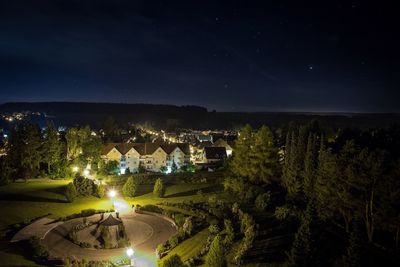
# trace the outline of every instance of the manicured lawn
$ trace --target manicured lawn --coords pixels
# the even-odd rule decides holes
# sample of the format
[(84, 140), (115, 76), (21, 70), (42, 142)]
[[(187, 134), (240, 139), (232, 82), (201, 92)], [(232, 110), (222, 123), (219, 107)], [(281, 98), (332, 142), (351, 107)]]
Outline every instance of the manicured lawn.
[[(164, 202), (177, 203), (193, 201), (194, 202), (202, 202), (207, 200), (210, 195), (217, 192), (222, 189), (214, 184), (210, 184), (196, 183), (194, 184), (183, 184), (173, 185), (167, 186), (166, 191), (165, 197), (161, 198), (155, 197), (152, 192), (141, 195), (137, 197), (126, 199), (130, 202), (134, 204), (144, 205), (151, 204), (156, 204)], [(196, 193), (200, 190), (204, 193), (202, 194)]]
[(161, 259), (160, 262), (162, 262), (167, 259), (171, 256), (175, 254), (179, 255), (183, 261), (185, 261), (192, 257), (196, 256), (201, 250), (205, 245), (208, 237), (209, 233), (208, 229), (206, 228), (190, 238), (184, 241), (168, 253), (168, 255)]
[(52, 180), (42, 179), (40, 180), (32, 180), (27, 182), (15, 183), (0, 187), (0, 204), (1, 208), (0, 225), (0, 230), (4, 230), (7, 226), (49, 214), (51, 218), (57, 218), (79, 212), (84, 209), (94, 208), (95, 209), (109, 209), (113, 206), (108, 198), (101, 199), (93, 197), (80, 198), (73, 203), (67, 203), (64, 196), (62, 194), (63, 188), (70, 180)]
[[(79, 198), (73, 203), (67, 203), (63, 194), (63, 187), (72, 180), (59, 180), (37, 179), (26, 182), (19, 182), (0, 187), (0, 205), (1, 209), (0, 224), (0, 231), (3, 231), (11, 225), (19, 223), (46, 215), (50, 213), (49, 217), (55, 219), (79, 212), (84, 209), (112, 209), (111, 200), (107, 197), (102, 199), (91, 197)], [(173, 203), (188, 202), (190, 201), (197, 202), (207, 201), (210, 195), (221, 192), (222, 188), (214, 184), (206, 183), (187, 183), (183, 184), (168, 184), (164, 198), (157, 198), (152, 195), (153, 184), (141, 185), (141, 189), (142, 195), (127, 200), (128, 202), (141, 205), (152, 204), (159, 204), (167, 202)], [(10, 244), (5, 240), (0, 240), (0, 259), (8, 259), (5, 261), (0, 261), (0, 265), (15, 266), (37, 266), (35, 263), (24, 257), (20, 247), (15, 244)], [(169, 255), (178, 254), (185, 260), (195, 255), (201, 250), (205, 243), (208, 236), (208, 230), (206, 229), (182, 243), (172, 251)], [(190, 213), (175, 207), (160, 205), (164, 208), (179, 210), (188, 214)], [(119, 186), (114, 186), (119, 192), (121, 191)]]

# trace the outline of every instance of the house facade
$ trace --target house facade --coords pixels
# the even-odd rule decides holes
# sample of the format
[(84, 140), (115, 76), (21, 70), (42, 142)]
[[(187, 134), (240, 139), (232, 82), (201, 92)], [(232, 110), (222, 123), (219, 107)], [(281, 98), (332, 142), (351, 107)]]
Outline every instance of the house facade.
[(143, 167), (146, 171), (155, 172), (159, 172), (164, 168), (168, 171), (175, 165), (178, 169), (186, 165), (190, 162), (190, 152), (189, 145), (184, 143), (167, 144), (153, 143), (112, 143), (104, 146), (102, 152), (102, 159), (105, 161), (117, 161), (119, 164), (121, 174), (125, 173), (128, 168), (130, 172), (138, 172), (140, 167)]

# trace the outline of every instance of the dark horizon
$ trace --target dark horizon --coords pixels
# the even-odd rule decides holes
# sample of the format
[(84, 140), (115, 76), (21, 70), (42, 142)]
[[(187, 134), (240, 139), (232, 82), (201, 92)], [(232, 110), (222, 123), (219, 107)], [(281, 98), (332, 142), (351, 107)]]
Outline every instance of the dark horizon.
[(17, 1), (0, 2), (0, 102), (34, 102), (55, 101), (149, 103), (204, 106), (211, 110), (257, 112), (330, 112), (391, 113), (400, 112), (398, 85), (400, 69), (399, 41), (394, 7), (354, 1), (340, 1), (333, 3), (310, 2), (301, 6), (287, 1), (268, 3), (264, 1), (202, 1), (198, 3), (183, 1), (67, 1)]
[[(244, 110), (234, 110), (236, 111), (228, 110), (222, 110), (212, 109), (206, 106), (198, 105), (191, 105), (187, 104), (179, 105), (168, 103), (148, 103), (140, 102), (142, 103), (113, 102), (101, 102), (79, 101), (58, 101), (33, 101), (32, 102), (26, 101), (20, 101), (0, 102), (0, 107), (5, 105), (12, 104), (84, 104), (95, 104), (118, 105), (133, 105), (131, 106), (140, 105), (156, 106), (177, 107), (190, 107), (203, 108), (207, 110), (207, 112), (232, 113), (253, 113), (280, 114), (278, 113), (313, 115), (348, 115), (352, 114), (357, 115), (375, 115), (373, 114), (382, 115), (387, 114), (396, 115), (400, 115), (400, 112), (367, 112), (345, 111), (300, 111), (296, 110), (292, 111), (267, 110), (263, 111), (256, 111), (252, 110), (248, 111)], [(18, 111), (23, 111), (22, 109)]]

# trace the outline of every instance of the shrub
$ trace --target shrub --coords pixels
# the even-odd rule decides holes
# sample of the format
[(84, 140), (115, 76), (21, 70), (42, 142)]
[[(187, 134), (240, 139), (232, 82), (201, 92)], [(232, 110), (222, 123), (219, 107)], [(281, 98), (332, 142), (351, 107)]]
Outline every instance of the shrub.
[(287, 206), (282, 206), (280, 207), (276, 207), (274, 215), (277, 219), (282, 221), (288, 219), (286, 218), (290, 217), (292, 212), (291, 211)]
[(225, 236), (225, 237), (223, 242), (226, 247), (228, 247), (232, 245), (234, 240), (235, 236), (234, 230), (232, 224), (230, 220), (227, 219), (225, 220), (224, 221), (225, 230), (224, 228)]
[(180, 257), (176, 254), (173, 255), (163, 262), (162, 267), (183, 267), (185, 266)]
[(33, 237), (29, 239), (29, 245), (31, 246), (34, 258), (40, 259), (43, 260), (47, 259), (49, 256), (49, 254), (47, 248), (41, 242), (40, 238), (36, 237)]
[(180, 214), (176, 214), (174, 218), (175, 222), (178, 226), (183, 226), (183, 225), (185, 222), (185, 216), (183, 214), (179, 213)]
[(218, 226), (219, 225), (213, 224), (208, 227), (210, 228), (208, 228), (210, 233), (212, 234), (216, 234), (220, 232), (220, 230)]
[(165, 184), (164, 186), (163, 182), (161, 178), (158, 178), (155, 183), (153, 191), (153, 194), (158, 197), (164, 197), (165, 193)]
[(101, 169), (101, 173), (107, 174), (110, 175), (115, 175), (119, 173), (119, 165), (118, 161), (109, 161), (103, 165)]
[(164, 244), (160, 244), (158, 245), (156, 250), (158, 255), (159, 255), (166, 251), (167, 250)]
[(134, 197), (136, 195), (137, 189), (138, 186), (136, 182), (132, 176), (130, 176), (127, 180), (122, 188), (122, 193), (123, 191), (124, 196), (129, 197)]
[(96, 186), (96, 196), (100, 198), (103, 198), (105, 194), (105, 187), (101, 184), (100, 184)]
[(267, 207), (269, 204), (271, 196), (270, 192), (269, 191), (266, 193), (264, 193), (258, 196), (255, 201), (255, 205), (258, 211), (264, 211)]
[(255, 223), (253, 219), (249, 214), (245, 213), (242, 218), (240, 224), (240, 229), (242, 233), (246, 233), (245, 232), (250, 226), (255, 225)]
[(80, 247), (85, 248), (91, 248), (92, 246), (90, 243), (86, 242), (82, 242), (78, 245), (80, 245)]
[(80, 195), (86, 196), (93, 195), (95, 192), (96, 191), (94, 181), (90, 179), (86, 178), (82, 176), (78, 176), (74, 179), (73, 183), (77, 191)]
[(148, 204), (150, 205), (141, 206), (137, 205), (136, 208), (137, 210), (139, 207), (139, 210), (151, 212), (158, 213), (162, 214), (163, 213), (163, 209), (155, 205), (154, 205)]
[(184, 224), (183, 225), (183, 229), (186, 234), (190, 236), (193, 230), (193, 226), (192, 217), (187, 217), (185, 220)]
[(72, 203), (76, 198), (78, 194), (76, 188), (73, 183), (69, 183), (65, 188), (65, 190), (64, 194), (68, 202)]
[(168, 244), (169, 244), (171, 249), (175, 248), (179, 243), (179, 236), (180, 235), (176, 234), (172, 236), (171, 236), (169, 240), (168, 239)]

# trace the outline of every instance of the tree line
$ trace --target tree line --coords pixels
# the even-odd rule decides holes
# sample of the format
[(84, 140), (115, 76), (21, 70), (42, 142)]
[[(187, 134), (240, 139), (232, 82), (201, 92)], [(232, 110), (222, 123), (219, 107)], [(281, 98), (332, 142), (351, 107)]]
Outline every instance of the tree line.
[(57, 178), (67, 177), (72, 175), (70, 166), (79, 166), (83, 168), (88, 164), (92, 164), (95, 168), (100, 160), (102, 142), (101, 138), (92, 133), (90, 127), (74, 128), (70, 128), (65, 132), (58, 132), (53, 123), (48, 123), (47, 127), (43, 130), (36, 125), (29, 123), (24, 123), (15, 126), (10, 130), (9, 137), (5, 146), (6, 152), (5, 156), (0, 157), (1, 175), (1, 183), (4, 184), (10, 181), (14, 181), (19, 178), (27, 179), (42, 176)]
[(289, 125), (286, 130), (271, 131), (266, 125), (255, 131), (248, 125), (241, 129), (236, 143), (233, 156), (229, 163), (229, 174), (224, 183), (225, 191), (231, 193), (243, 203), (260, 206), (256, 197), (269, 192), (274, 184), (284, 195), (284, 205), (276, 208), (276, 216), (281, 217), (293, 216), (298, 224), (292, 247), (287, 253), (287, 266), (318, 266), (318, 240), (322, 225), (333, 225), (347, 233), (347, 249), (342, 261), (342, 265), (359, 266), (360, 262), (359, 252), (361, 247), (370, 246), (377, 248), (383, 248), (388, 251), (397, 251), (399, 247), (400, 219), (400, 126), (395, 126), (383, 129), (360, 130), (356, 129), (339, 130), (334, 133), (326, 131), (314, 121), (306, 125)]

